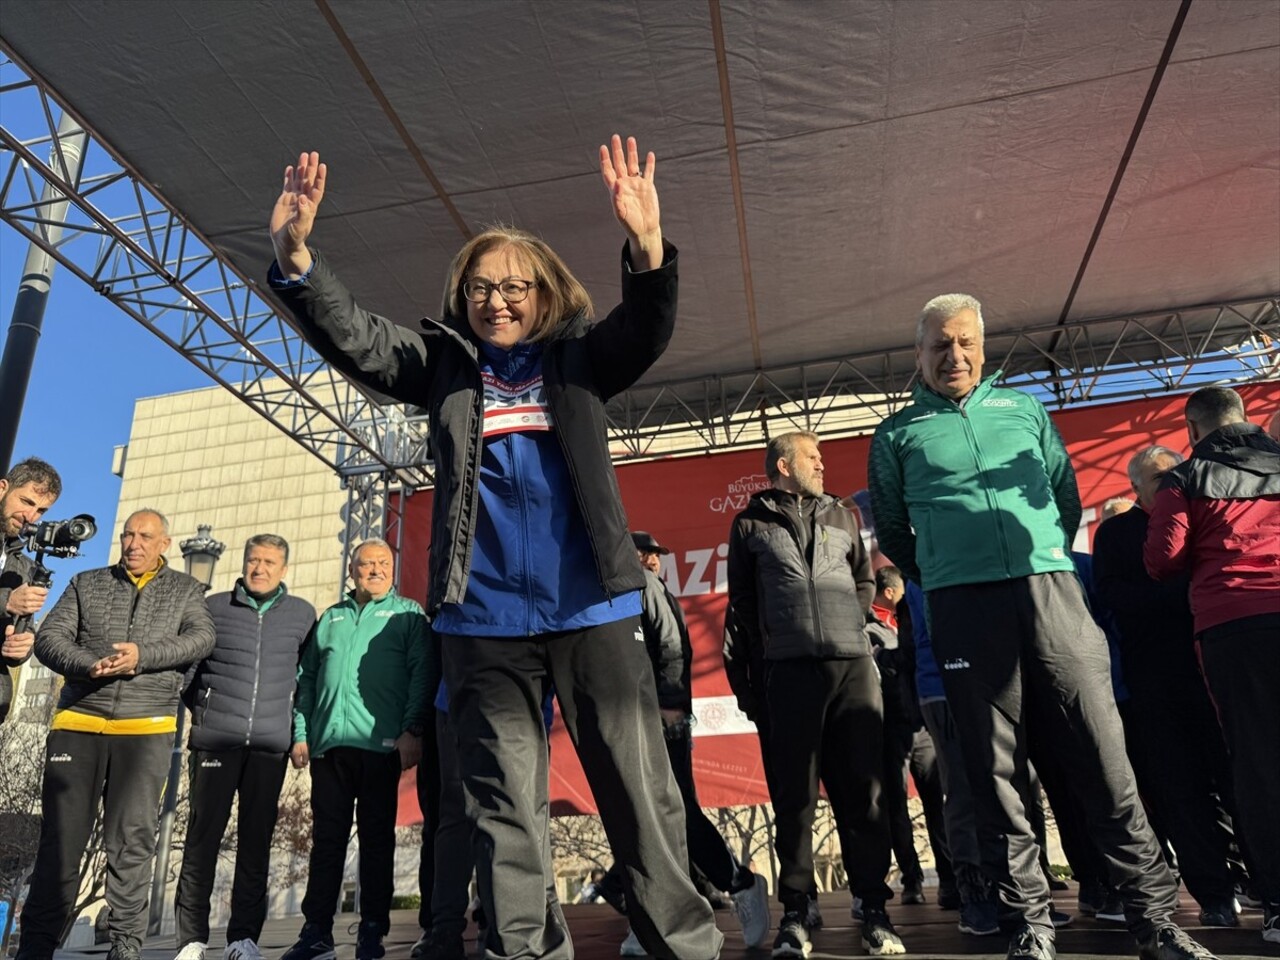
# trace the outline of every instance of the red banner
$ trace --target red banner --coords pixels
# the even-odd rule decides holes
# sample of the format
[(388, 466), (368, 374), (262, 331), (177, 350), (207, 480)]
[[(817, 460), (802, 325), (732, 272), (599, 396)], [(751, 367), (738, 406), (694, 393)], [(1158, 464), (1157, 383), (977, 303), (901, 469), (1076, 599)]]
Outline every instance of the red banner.
[[(768, 486), (763, 469), (763, 450), (755, 450), (619, 466), (617, 475), (632, 528), (650, 531), (672, 554), (663, 558), (663, 576), (684, 607), (694, 649), (693, 685), (696, 718), (693, 763), (702, 805), (716, 807), (766, 802), (767, 795), (753, 726), (736, 709), (722, 668), (721, 653), (728, 533), (733, 519), (753, 493)], [(1056, 413), (1053, 417), (1073, 458), (1084, 509), (1077, 547), (1088, 551), (1104, 502), (1115, 496), (1132, 496), (1126, 472), (1128, 457), (1143, 447), (1156, 443), (1187, 453), (1187, 438), (1182, 413), (1185, 394), (1161, 399), (1085, 407)], [(558, 720), (552, 730), (551, 796), (556, 814), (595, 812), (594, 801), (564, 727)], [(421, 600), (425, 595), (431, 495), (428, 491), (409, 498), (405, 512), (403, 591)], [(826, 491), (842, 496), (865, 488), (869, 436), (823, 442)], [(1280, 384), (1269, 383), (1240, 388), (1250, 420), (1263, 424), (1280, 405)], [(401, 791), (400, 822), (421, 821), (411, 778), (406, 778)]]

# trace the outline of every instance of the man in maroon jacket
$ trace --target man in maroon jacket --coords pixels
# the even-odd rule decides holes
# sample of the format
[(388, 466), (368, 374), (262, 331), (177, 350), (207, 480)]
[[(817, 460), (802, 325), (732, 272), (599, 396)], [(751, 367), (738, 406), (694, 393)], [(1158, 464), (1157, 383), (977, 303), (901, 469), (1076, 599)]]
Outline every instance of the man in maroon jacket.
[(1264, 903), (1263, 940), (1280, 944), (1280, 782), (1280, 699), (1275, 692), (1280, 689), (1280, 444), (1246, 419), (1241, 398), (1230, 388), (1210, 387), (1196, 391), (1187, 401), (1185, 415), (1192, 448), (1192, 458), (1168, 471), (1152, 508), (1144, 551), (1146, 569), (1157, 581), (1190, 570), (1190, 599), (1204, 673), (1217, 708), (1230, 752), (1240, 830), (1253, 858), (1256, 887)]

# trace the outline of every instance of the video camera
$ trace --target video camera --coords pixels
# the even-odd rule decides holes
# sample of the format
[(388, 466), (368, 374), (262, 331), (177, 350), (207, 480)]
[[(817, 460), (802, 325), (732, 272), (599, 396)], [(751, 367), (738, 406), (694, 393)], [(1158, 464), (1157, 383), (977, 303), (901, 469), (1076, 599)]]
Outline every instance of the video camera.
[(47, 588), (51, 586), (52, 574), (43, 564), (45, 554), (61, 558), (70, 558), (78, 555), (80, 544), (94, 536), (97, 531), (96, 519), (90, 515), (82, 514), (67, 520), (45, 521), (25, 525), (19, 533), (19, 538), (23, 540), (27, 549), (36, 555), (30, 576), (31, 585)]

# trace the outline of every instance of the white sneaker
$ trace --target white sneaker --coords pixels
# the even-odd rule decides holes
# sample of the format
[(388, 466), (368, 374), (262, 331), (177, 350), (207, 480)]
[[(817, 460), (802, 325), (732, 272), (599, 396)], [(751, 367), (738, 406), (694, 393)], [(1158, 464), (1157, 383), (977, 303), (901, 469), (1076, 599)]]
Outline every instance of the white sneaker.
[[(223, 960), (263, 960), (263, 956), (257, 943), (253, 939), (245, 938), (228, 944), (225, 948), (223, 954)], [(181, 960), (181, 958), (175, 958), (175, 960)]]
[(175, 956), (174, 960), (205, 960), (205, 956), (207, 948), (207, 943), (201, 942), (189, 942), (180, 949)]
[(763, 876), (755, 875), (752, 886), (731, 895), (734, 911), (742, 927), (743, 939), (747, 949), (761, 946), (765, 941), (771, 928), (767, 885)]
[(648, 956), (647, 952), (636, 936), (633, 930), (629, 927), (627, 936), (620, 946), (619, 951), (619, 956), (635, 958)]

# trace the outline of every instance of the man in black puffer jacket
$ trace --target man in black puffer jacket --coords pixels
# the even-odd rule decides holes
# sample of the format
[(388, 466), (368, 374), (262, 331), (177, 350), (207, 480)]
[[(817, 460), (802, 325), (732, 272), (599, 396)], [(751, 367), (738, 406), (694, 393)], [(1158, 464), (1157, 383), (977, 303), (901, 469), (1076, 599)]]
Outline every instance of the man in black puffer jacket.
[[(808, 892), (813, 884), (813, 826), (820, 780), (825, 784), (839, 830), (851, 893), (862, 901), (862, 942), (873, 956), (905, 952), (884, 908), (891, 891), (885, 881), (890, 863), (890, 837), (881, 797), (883, 774), (883, 707), (881, 689), (864, 624), (875, 590), (870, 561), (853, 514), (823, 490), (822, 460), (814, 433), (796, 432), (773, 438), (767, 447), (765, 468), (774, 488), (756, 494), (733, 522), (728, 555), (728, 600), (739, 629), (738, 643), (763, 650), (765, 705), (770, 735), (770, 778), (780, 870), (777, 890), (784, 912), (772, 956), (808, 956)], [(753, 716), (762, 705), (751, 703), (752, 685), (739, 683), (735, 691), (742, 709)], [(728, 661), (751, 662), (750, 650), (725, 654)]]
[(119, 564), (77, 574), (39, 627), (34, 649), (38, 660), (65, 679), (48, 738), (42, 793), (43, 818), (36, 862), (24, 911), (18, 960), (51, 960), (71, 915), (79, 883), (78, 867), (94, 825), (98, 802), (102, 800), (111, 947), (107, 960), (137, 960), (147, 924), (146, 909), (156, 840), (159, 802), (168, 771), (179, 693), (186, 669), (213, 649), (214, 630), (204, 598), (204, 584), (167, 566), (164, 554), (170, 543), (167, 520), (158, 511), (137, 510), (124, 523)]
[(239, 796), (236, 865), (224, 960), (260, 960), (258, 941), (266, 915), (270, 841), (277, 818), (278, 802), (292, 743), (292, 710), (300, 650), (315, 623), (317, 614), (310, 603), (288, 594), (283, 578), (287, 575), (289, 547), (284, 537), (261, 533), (246, 541), (242, 576), (232, 591), (211, 596), (208, 603), (216, 630), (216, 647), (200, 664), (184, 698), (192, 710), (193, 724), (190, 739), (190, 816), (175, 903), (178, 960), (203, 960), (209, 939), (210, 902), (220, 846), (234, 799)]

